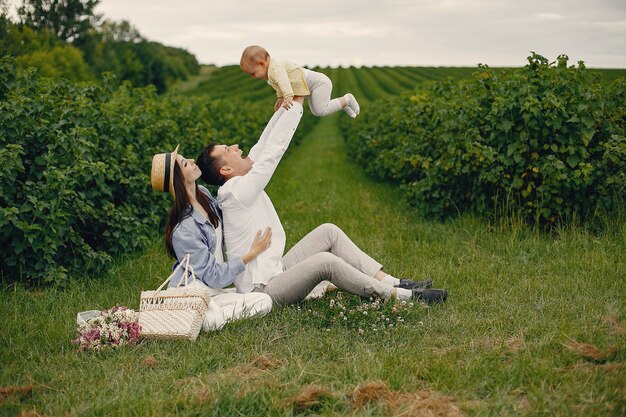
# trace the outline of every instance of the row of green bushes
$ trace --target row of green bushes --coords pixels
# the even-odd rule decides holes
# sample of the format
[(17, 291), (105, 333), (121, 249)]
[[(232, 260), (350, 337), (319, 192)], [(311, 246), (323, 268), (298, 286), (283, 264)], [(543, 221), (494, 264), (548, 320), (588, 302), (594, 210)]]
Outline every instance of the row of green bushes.
[(597, 76), (589, 73), (583, 64), (567, 67), (567, 56), (560, 56), (554, 64), (534, 53), (522, 70), (494, 72), (486, 66), (479, 66), (471, 81), (440, 82), (425, 91), (386, 99), (366, 107), (356, 122), (344, 125), (350, 153), (374, 176), (402, 184), (408, 198), (427, 214), (441, 217), (467, 211), (489, 216), (503, 211), (521, 213), (532, 224), (551, 225), (574, 217), (587, 218), (601, 212), (609, 212), (622, 202), (626, 191), (626, 86), (622, 78), (607, 88), (598, 83)]
[[(182, 155), (195, 158), (207, 142), (238, 143), (246, 150), (255, 142), (272, 113), (271, 106), (227, 101), (208, 101), (202, 98), (170, 97), (157, 96), (154, 87), (132, 88), (126, 83), (120, 86), (110, 76), (99, 83), (77, 83), (40, 77), (34, 70), (24, 71), (17, 68), (13, 59), (2, 58), (0, 62), (0, 223), (0, 245), (3, 249), (0, 261), (0, 271), (4, 281), (27, 281), (34, 284), (51, 283), (62, 284), (73, 276), (81, 277), (101, 270), (111, 263), (112, 256), (140, 250), (162, 228), (170, 202), (168, 195), (152, 191), (149, 178), (152, 154), (171, 151), (180, 142)], [(295, 140), (306, 132), (313, 118), (305, 117)]]

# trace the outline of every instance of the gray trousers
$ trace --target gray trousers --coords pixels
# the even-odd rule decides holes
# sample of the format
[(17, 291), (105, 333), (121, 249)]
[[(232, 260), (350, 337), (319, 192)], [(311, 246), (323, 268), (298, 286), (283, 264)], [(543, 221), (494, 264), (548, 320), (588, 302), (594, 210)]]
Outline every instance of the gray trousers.
[(370, 257), (357, 247), (341, 229), (333, 224), (323, 224), (312, 231), (290, 249), (282, 259), (284, 272), (273, 277), (261, 290), (272, 298), (273, 302), (279, 305), (285, 305), (297, 303), (303, 300), (319, 282), (327, 280), (342, 290), (361, 296), (377, 296), (386, 299), (392, 296), (393, 287), (372, 277), (382, 268), (382, 265)]

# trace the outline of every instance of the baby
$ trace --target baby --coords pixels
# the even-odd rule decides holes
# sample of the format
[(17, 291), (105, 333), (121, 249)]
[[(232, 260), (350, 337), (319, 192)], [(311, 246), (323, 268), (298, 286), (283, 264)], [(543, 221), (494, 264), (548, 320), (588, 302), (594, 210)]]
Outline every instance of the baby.
[(331, 100), (332, 82), (325, 74), (309, 70), (287, 61), (272, 59), (267, 51), (259, 46), (248, 46), (243, 52), (240, 62), (241, 69), (246, 73), (251, 75), (256, 79), (264, 79), (276, 90), (278, 98), (273, 109), (276, 111), (281, 105), (287, 109), (291, 107), (294, 96), (301, 96), (308, 99), (311, 112), (318, 117), (330, 115), (343, 109), (350, 117), (355, 118), (360, 112), (360, 108), (354, 96), (349, 93), (341, 97)]

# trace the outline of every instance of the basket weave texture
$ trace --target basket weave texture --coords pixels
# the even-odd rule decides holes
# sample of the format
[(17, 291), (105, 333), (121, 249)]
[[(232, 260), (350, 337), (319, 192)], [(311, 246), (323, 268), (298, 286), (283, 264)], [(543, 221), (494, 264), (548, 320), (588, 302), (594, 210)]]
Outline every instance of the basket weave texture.
[[(193, 268), (189, 266), (189, 255), (186, 255), (183, 261), (161, 285), (156, 291), (142, 291), (140, 298), (139, 321), (142, 335), (147, 338), (173, 340), (188, 340), (195, 341), (198, 336), (211, 299), (208, 288), (204, 286), (196, 286), (188, 287), (190, 273), (192, 278), (192, 283), (194, 278)], [(186, 286), (162, 289), (171, 279), (176, 272), (183, 264), (186, 264), (185, 273), (181, 279), (179, 285), (184, 281)]]

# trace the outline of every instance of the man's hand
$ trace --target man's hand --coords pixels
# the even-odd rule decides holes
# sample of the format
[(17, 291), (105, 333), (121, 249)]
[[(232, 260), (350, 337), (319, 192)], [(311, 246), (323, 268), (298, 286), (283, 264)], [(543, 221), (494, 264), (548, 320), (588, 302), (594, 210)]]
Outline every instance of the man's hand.
[(283, 98), (281, 97), (279, 98), (278, 98), (274, 106), (274, 111), (276, 111), (280, 108), (283, 103)]
[(283, 99), (283, 101), (282, 105), (285, 109), (289, 109), (292, 105), (293, 97), (287, 97)]

